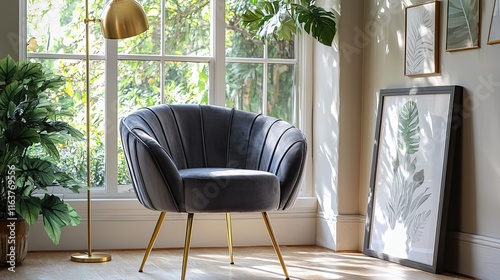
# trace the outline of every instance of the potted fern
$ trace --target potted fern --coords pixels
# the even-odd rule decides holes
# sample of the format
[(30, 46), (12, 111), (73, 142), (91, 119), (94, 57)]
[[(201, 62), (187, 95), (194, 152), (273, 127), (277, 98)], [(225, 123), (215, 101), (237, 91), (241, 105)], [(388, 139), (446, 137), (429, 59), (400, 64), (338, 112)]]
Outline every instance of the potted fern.
[(335, 35), (337, 31), (334, 13), (316, 5), (316, 0), (302, 0), (298, 1), (290, 0), (277, 0), (273, 1), (253, 0), (249, 0), (254, 6), (246, 10), (242, 15), (242, 24), (259, 38), (264, 39), (268, 39), (272, 38), (280, 40), (291, 40), (295, 34), (303, 31), (311, 35), (319, 42), (327, 46), (331, 46)]
[[(77, 192), (86, 186), (76, 181), (68, 174), (60, 170), (57, 166), (59, 155), (58, 149), (71, 140), (83, 140), (83, 134), (59, 118), (70, 113), (68, 100), (56, 92), (64, 82), (61, 77), (55, 76), (44, 68), (40, 63), (17, 61), (8, 56), (0, 61), (0, 223), (8, 223), (0, 226), (0, 262), (6, 263), (4, 258), (10, 253), (15, 253), (17, 264), (26, 256), (26, 241), (29, 225), (33, 225), (41, 215), (47, 236), (56, 244), (60, 243), (61, 227), (80, 224), (81, 219), (72, 207), (61, 198), (50, 192), (53, 186), (59, 186)], [(14, 233), (20, 239), (15, 241), (7, 238)], [(9, 252), (12, 247), (6, 245), (15, 243), (16, 252)], [(22, 229), (26, 229), (26, 233), (21, 233)], [(7, 248), (8, 252), (3, 252)]]

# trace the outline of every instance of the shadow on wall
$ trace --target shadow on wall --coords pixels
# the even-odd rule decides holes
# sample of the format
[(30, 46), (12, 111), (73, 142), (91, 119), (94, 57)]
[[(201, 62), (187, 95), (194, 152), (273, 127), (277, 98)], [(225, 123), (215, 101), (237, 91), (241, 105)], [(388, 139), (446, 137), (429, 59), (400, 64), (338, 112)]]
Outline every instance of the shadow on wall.
[[(465, 213), (469, 218), (468, 226), (475, 232), (477, 228), (477, 214), (476, 191), (476, 183), (474, 140), (472, 116), (472, 111), (467, 104), (471, 104), (472, 100), (465, 89), (463, 97), (462, 125), (457, 134), (456, 143), (457, 147), (460, 147), (455, 154), (454, 167), (452, 178), (447, 229), (447, 233), (460, 232), (463, 227)], [(460, 271), (458, 265), (460, 261), (459, 242), (455, 242), (453, 234), (448, 234), (445, 244), (445, 269), (452, 271)], [(468, 206), (465, 210), (463, 201), (467, 196)]]

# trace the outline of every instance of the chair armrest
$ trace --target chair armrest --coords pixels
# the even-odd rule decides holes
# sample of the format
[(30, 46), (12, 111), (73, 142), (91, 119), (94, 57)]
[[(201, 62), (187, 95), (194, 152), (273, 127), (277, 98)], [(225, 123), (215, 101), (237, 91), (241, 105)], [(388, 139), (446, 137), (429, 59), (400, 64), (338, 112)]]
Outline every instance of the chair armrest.
[(139, 201), (147, 208), (159, 211), (174, 211), (179, 212), (184, 211), (182, 203), (184, 196), (182, 186), (182, 181), (177, 168), (165, 148), (160, 145), (158, 141), (139, 128), (130, 129), (122, 120), (120, 127), (121, 131), (122, 143), (124, 150), (126, 159), (131, 175), (133, 186)]

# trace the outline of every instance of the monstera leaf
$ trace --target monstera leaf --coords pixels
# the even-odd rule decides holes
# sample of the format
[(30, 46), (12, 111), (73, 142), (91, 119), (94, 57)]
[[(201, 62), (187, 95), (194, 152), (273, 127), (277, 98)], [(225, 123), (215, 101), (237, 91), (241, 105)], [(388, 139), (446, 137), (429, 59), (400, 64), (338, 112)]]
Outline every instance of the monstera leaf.
[(457, 49), (470, 47), (478, 45), (479, 23), (479, 0), (449, 0), (448, 19), (447, 49)]
[(273, 38), (279, 40), (291, 40), (295, 34), (304, 31), (312, 36), (319, 42), (327, 46), (331, 46), (337, 30), (334, 13), (323, 8), (315, 5), (315, 0), (302, 0), (299, 4), (289, 0), (266, 1), (250, 0), (255, 6), (247, 10), (241, 16), (243, 26), (247, 28), (259, 38), (263, 40)]

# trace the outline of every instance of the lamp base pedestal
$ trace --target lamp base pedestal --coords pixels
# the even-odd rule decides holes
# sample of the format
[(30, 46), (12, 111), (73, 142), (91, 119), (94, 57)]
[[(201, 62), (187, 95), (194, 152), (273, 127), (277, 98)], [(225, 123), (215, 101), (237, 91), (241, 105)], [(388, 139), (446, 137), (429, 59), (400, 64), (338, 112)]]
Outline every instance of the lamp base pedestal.
[(86, 253), (76, 253), (71, 256), (71, 261), (87, 263), (97, 263), (111, 261), (111, 255), (106, 253), (96, 252), (92, 252), (89, 256), (89, 254), (85, 252)]

